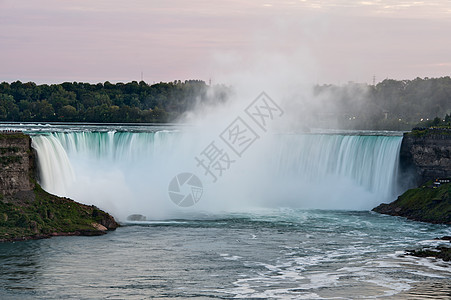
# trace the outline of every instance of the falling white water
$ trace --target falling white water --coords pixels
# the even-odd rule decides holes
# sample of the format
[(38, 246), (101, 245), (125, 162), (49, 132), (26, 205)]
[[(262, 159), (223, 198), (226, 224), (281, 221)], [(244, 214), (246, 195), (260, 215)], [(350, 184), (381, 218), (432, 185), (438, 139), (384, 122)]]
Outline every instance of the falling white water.
[(39, 180), (41, 185), (47, 190), (53, 193), (61, 195), (65, 194), (70, 184), (75, 181), (74, 173), (66, 152), (57, 138), (51, 135), (43, 135), (33, 137), (32, 145), (38, 154), (38, 164), (40, 172)]
[(398, 170), (398, 155), (400, 148), (401, 137), (391, 136), (361, 136), (339, 135), (299, 135), (295, 136), (280, 136), (277, 167), (281, 176), (302, 177), (312, 181), (327, 182), (327, 178), (334, 180), (338, 178), (346, 178), (351, 180), (357, 185), (365, 188), (384, 198), (391, 196), (397, 192), (395, 183)]
[[(33, 146), (37, 151), (41, 183), (44, 189), (56, 194), (69, 197), (87, 204), (93, 204), (111, 212), (122, 221), (129, 214), (138, 213), (154, 218), (174, 217), (180, 212), (194, 212), (233, 211), (269, 207), (286, 207), (332, 209), (369, 209), (380, 203), (394, 200), (398, 192), (397, 185), (398, 159), (402, 136), (384, 136), (312, 134), (273, 134), (251, 149), (242, 158), (238, 158), (216, 183), (197, 166), (194, 157), (199, 154), (208, 143), (204, 144), (188, 133), (175, 131), (139, 132), (62, 132), (33, 136)], [(204, 186), (204, 196), (194, 207), (186, 209), (180, 208), (170, 201), (167, 191), (170, 180), (181, 172), (192, 172), (198, 175)]]

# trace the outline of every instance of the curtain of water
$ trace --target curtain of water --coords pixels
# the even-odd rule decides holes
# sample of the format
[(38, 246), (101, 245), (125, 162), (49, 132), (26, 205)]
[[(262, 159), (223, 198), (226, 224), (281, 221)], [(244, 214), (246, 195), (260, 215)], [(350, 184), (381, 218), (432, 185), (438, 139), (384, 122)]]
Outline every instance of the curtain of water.
[[(249, 155), (234, 163), (227, 177), (217, 184), (209, 186), (206, 178), (201, 178), (205, 184), (205, 198), (199, 203), (198, 208), (206, 211), (216, 208), (222, 210), (237, 209), (246, 203), (255, 206), (291, 206), (329, 209), (369, 209), (381, 202), (393, 201), (398, 192), (397, 187), (398, 158), (402, 136), (327, 135), (313, 134), (309, 135), (274, 135), (259, 147), (255, 147)], [(37, 150), (41, 186), (50, 192), (75, 199), (88, 204), (94, 204), (119, 214), (138, 213), (159, 215), (155, 212), (177, 209), (167, 198), (167, 187), (171, 178), (182, 171), (195, 171), (201, 175), (203, 170), (195, 169), (194, 156), (203, 150), (190, 138), (186, 138), (185, 133), (165, 131), (142, 133), (112, 132), (86, 132), (54, 133), (33, 136), (33, 147)]]

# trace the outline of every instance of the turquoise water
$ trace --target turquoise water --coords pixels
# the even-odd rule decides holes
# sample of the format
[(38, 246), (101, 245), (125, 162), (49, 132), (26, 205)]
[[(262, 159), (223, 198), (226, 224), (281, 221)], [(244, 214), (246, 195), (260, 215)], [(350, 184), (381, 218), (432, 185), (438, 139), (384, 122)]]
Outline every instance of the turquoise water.
[(158, 221), (129, 224), (101, 237), (59, 237), (43, 240), (0, 244), (0, 299), (139, 299), (158, 298), (165, 299), (208, 298), (229, 299), (233, 298), (328, 299), (384, 298), (407, 299), (429, 297), (436, 299), (447, 299), (451, 292), (451, 264), (429, 259), (420, 259), (403, 255), (403, 250), (436, 243), (431, 238), (451, 234), (451, 226), (426, 224), (393, 217), (364, 212), (279, 209), (250, 214), (190, 215), (186, 219)]

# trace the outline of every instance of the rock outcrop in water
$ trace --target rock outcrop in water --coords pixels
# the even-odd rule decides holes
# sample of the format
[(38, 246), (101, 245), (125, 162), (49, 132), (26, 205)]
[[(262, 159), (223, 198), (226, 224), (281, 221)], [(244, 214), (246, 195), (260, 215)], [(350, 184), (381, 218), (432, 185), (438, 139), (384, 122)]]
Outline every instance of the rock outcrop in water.
[(100, 235), (115, 229), (119, 226), (112, 216), (93, 206), (89, 206), (78, 203), (70, 199), (58, 197), (50, 194), (43, 190), (35, 180), (35, 160), (31, 146), (31, 140), (29, 136), (16, 132), (0, 132), (0, 241), (8, 241), (44, 238), (59, 235)]
[(451, 178), (451, 129), (441, 128), (430, 128), (428, 129), (417, 129), (405, 134), (401, 145), (400, 159), (401, 163), (404, 168), (412, 168), (416, 176), (417, 184), (421, 184), (429, 180), (434, 180), (438, 178)]
[(444, 237), (434, 239), (436, 240), (449, 241), (448, 245), (442, 245), (434, 247), (429, 247), (427, 246), (420, 249), (414, 250), (406, 250), (406, 254), (418, 257), (433, 257), (444, 260), (445, 261), (451, 261), (451, 243), (451, 237), (449, 236), (444, 236)]

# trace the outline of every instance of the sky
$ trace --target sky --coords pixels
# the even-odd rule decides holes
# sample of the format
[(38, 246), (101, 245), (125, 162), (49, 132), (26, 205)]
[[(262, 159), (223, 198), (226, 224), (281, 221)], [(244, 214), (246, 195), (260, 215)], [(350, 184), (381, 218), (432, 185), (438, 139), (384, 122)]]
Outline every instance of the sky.
[(417, 78), (451, 76), (451, 1), (405, 1), (383, 0), (372, 1), (324, 0), (232, 0), (228, 1), (200, 0), (0, 0), (0, 81), (32, 81), (37, 83), (86, 82), (124, 82), (144, 80), (149, 83), (192, 79), (211, 80), (215, 83), (226, 83), (229, 74), (258, 70), (260, 75), (285, 72), (287, 76), (303, 78), (317, 84), (342, 84), (349, 81), (373, 83), (387, 79), (412, 79)]

